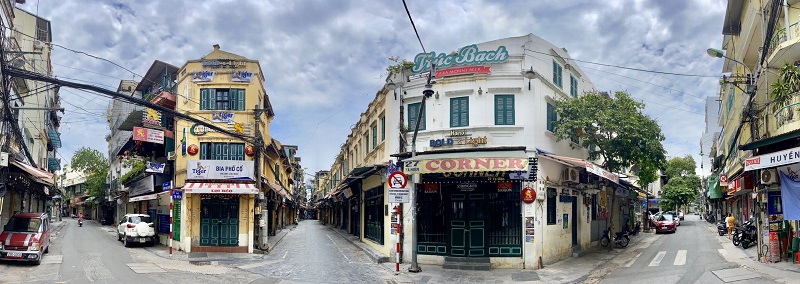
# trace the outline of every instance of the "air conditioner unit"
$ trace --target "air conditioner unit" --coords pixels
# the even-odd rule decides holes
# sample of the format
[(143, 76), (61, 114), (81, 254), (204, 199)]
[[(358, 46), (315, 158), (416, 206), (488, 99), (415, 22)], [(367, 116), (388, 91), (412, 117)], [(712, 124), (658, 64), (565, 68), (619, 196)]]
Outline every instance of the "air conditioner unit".
[(167, 160), (174, 161), (176, 157), (176, 153), (175, 151), (172, 151), (168, 152), (167, 156)]
[(778, 174), (776, 169), (762, 169), (761, 172), (761, 184), (764, 185), (774, 184), (776, 183), (778, 178)]
[(573, 168), (566, 168), (562, 173), (562, 181), (565, 182), (579, 183), (579, 171)]

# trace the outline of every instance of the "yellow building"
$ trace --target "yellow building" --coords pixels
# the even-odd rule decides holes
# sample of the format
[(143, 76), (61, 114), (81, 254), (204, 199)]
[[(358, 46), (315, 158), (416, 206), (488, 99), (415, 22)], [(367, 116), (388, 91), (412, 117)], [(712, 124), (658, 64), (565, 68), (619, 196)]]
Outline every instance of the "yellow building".
[[(252, 252), (256, 244), (255, 231), (259, 222), (256, 208), (261, 186), (257, 184), (255, 155), (257, 151), (253, 139), (242, 140), (189, 121), (177, 119), (176, 130), (175, 187), (182, 191), (179, 219), (179, 247), (188, 252)], [(200, 59), (188, 61), (180, 68), (177, 83), (177, 111), (200, 119), (223, 129), (250, 137), (260, 136), (263, 141), (273, 141), (269, 135), (269, 125), (274, 116), (269, 99), (264, 89), (264, 76), (258, 61), (220, 50), (219, 45), (214, 45), (214, 50)]]

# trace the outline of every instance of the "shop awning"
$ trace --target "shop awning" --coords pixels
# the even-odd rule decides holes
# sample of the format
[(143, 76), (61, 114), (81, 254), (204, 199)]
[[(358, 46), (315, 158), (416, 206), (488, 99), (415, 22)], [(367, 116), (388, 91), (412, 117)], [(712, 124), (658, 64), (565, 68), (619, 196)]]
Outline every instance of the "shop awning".
[(571, 167), (584, 168), (589, 172), (618, 184), (620, 184), (619, 175), (612, 173), (593, 163), (583, 159), (563, 156), (559, 156), (547, 153), (539, 152), (539, 156), (552, 160)]
[(404, 164), (404, 172), (407, 174), (419, 174), (450, 172), (472, 172), (495, 171), (528, 171), (528, 156), (524, 150), (516, 150), (514, 151), (484, 151), (480, 152), (474, 151), (468, 152), (425, 154), (413, 157), (403, 160)]
[(62, 146), (61, 142), (60, 135), (56, 130), (52, 129), (48, 129), (47, 132), (52, 144), (54, 148), (61, 148)]
[(132, 197), (127, 201), (130, 202), (135, 202), (140, 201), (153, 200), (157, 199), (159, 195), (169, 194), (169, 191), (166, 191), (162, 192)]
[(265, 180), (265, 182), (264, 183), (268, 185), (271, 189), (273, 191), (277, 194), (285, 198), (290, 199), (292, 199), (291, 198), (288, 192), (284, 187), (279, 184), (273, 183)]
[(712, 199), (718, 199), (723, 197), (721, 189), (719, 183), (719, 176), (717, 175), (712, 175), (708, 177), (708, 182), (709, 198)]
[(258, 194), (258, 190), (254, 184), (240, 183), (186, 183), (183, 188), (185, 194)]
[(751, 150), (771, 145), (785, 141), (790, 139), (794, 139), (800, 137), (800, 129), (796, 130), (785, 133), (768, 138), (756, 141), (743, 145), (739, 146), (739, 150)]
[(33, 177), (33, 180), (46, 185), (54, 186), (54, 174), (45, 171), (12, 159), (11, 164), (12, 164), (24, 171)]

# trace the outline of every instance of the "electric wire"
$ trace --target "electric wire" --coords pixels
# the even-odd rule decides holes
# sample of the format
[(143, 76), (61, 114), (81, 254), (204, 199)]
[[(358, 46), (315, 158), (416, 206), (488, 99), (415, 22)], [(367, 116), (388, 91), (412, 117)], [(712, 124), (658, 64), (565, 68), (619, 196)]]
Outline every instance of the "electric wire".
[[(611, 64), (601, 63), (583, 60), (571, 58), (572, 57), (565, 57), (564, 59), (572, 60), (578, 62), (616, 68), (629, 70), (649, 73), (653, 73), (657, 74), (678, 76), (689, 77), (712, 78), (719, 78), (719, 75), (709, 75), (691, 74), (670, 72), (644, 69), (638, 68), (615, 65)], [(555, 55), (549, 53), (541, 52), (525, 48), (524, 51), (527, 51), (552, 57), (555, 57)]]

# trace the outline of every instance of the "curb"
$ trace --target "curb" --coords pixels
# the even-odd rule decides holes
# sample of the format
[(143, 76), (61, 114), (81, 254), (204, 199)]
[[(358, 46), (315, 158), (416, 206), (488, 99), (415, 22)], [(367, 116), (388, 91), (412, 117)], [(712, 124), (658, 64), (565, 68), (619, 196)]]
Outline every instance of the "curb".
[(359, 245), (360, 241), (353, 240), (349, 235), (343, 235), (338, 229), (331, 227), (328, 228), (335, 232), (354, 246), (358, 248), (364, 252), (368, 257), (378, 264), (389, 262), (389, 257), (374, 251), (370, 248), (364, 245)]
[(283, 234), (280, 237), (274, 244), (269, 246), (265, 252), (262, 250), (258, 250), (263, 252), (261, 253), (263, 254), (270, 254), (282, 241), (285, 237), (287, 235), (294, 229), (298, 226), (296, 225), (292, 225), (295, 227), (290, 228)]
[(51, 233), (51, 235), (55, 235), (58, 236), (63, 228), (64, 226), (65, 228), (66, 222), (64, 221), (59, 221), (61, 222)]

